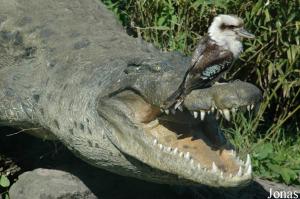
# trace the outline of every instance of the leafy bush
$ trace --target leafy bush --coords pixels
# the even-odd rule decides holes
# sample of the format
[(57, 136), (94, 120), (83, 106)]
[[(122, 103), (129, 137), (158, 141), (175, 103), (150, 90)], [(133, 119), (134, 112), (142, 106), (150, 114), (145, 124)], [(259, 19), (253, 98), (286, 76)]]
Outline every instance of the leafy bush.
[(5, 190), (5, 191), (1, 193), (0, 191), (0, 198), (9, 199), (8, 192), (8, 187), (10, 186), (10, 182), (8, 178), (4, 175), (1, 175), (0, 173), (0, 188)]
[[(155, 44), (159, 48), (170, 51), (178, 50), (186, 54), (190, 54), (202, 35), (206, 33), (208, 27), (214, 16), (220, 13), (232, 13), (241, 16), (245, 21), (246, 27), (256, 35), (256, 39), (244, 42), (245, 51), (236, 63), (229, 76), (254, 83), (262, 89), (264, 98), (257, 115), (247, 118), (239, 114), (231, 127), (224, 129), (229, 137), (240, 150), (241, 154), (254, 153), (254, 169), (257, 174), (268, 178), (275, 179), (288, 183), (299, 183), (300, 155), (299, 151), (293, 152), (294, 148), (299, 147), (300, 133), (300, 103), (300, 71), (299, 66), (300, 44), (300, 0), (294, 0), (253, 1), (247, 0), (218, 0), (213, 1), (195, 0), (188, 1), (182, 0), (129, 0), (125, 1), (117, 0), (102, 0), (108, 7), (113, 10), (131, 34), (135, 35)], [(262, 160), (262, 153), (268, 153)], [(285, 164), (285, 158), (292, 162)], [(293, 154), (293, 158), (286, 158)], [(284, 142), (281, 140), (290, 140)]]
[[(254, 167), (258, 168), (257, 171), (260, 176), (267, 178), (272, 179), (272, 178), (281, 179), (287, 184), (289, 184), (294, 181), (297, 181), (298, 175), (297, 175), (300, 171), (299, 165), (300, 163), (300, 158), (294, 160), (294, 155), (296, 155), (296, 151), (299, 155), (300, 150), (289, 152), (291, 151), (287, 151), (284, 147), (276, 151), (271, 143), (265, 143), (267, 144), (261, 145), (254, 150), (253, 153), (254, 162), (253, 163)], [(298, 144), (300, 140), (299, 138)]]

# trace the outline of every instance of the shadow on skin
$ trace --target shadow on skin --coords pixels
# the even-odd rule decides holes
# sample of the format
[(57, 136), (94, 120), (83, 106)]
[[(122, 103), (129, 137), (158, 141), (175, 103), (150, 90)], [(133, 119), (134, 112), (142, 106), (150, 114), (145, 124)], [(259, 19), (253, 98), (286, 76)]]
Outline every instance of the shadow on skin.
[[(178, 199), (183, 198), (198, 199), (207, 198), (207, 199), (220, 197), (221, 198), (266, 198), (269, 194), (258, 183), (254, 182), (245, 187), (239, 189), (235, 188), (220, 189), (203, 186), (204, 187), (195, 187), (173, 186), (152, 183), (132, 178), (120, 176), (98, 168), (93, 167), (89, 165), (77, 158), (71, 153), (60, 143), (47, 141), (43, 141), (39, 139), (22, 133), (11, 136), (5, 136), (7, 135), (16, 132), (17, 130), (9, 128), (1, 128), (2, 138), (0, 141), (0, 148), (1, 154), (12, 159), (21, 169), (21, 171), (15, 174), (14, 178), (24, 172), (39, 168), (57, 169), (69, 172), (81, 179), (91, 190), (96, 196), (102, 199), (134, 198), (153, 199)], [(128, 157), (129, 161), (132, 157)]]

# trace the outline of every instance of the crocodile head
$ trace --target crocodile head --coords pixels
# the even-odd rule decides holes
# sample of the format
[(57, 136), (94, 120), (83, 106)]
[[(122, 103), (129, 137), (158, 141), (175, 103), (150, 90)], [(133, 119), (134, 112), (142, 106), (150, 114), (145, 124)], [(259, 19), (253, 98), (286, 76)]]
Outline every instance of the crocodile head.
[(240, 81), (217, 85), (204, 89), (192, 91), (184, 101), (182, 109), (175, 112), (159, 109), (164, 101), (180, 82), (180, 77), (174, 73), (180, 73), (175, 70), (164, 72), (140, 72), (146, 66), (140, 66), (140, 68), (134, 72), (134, 75), (125, 73), (135, 80), (131, 86), (127, 86), (112, 94), (101, 99), (98, 106), (98, 113), (107, 121), (111, 124), (109, 131), (109, 138), (120, 151), (152, 167), (168, 173), (177, 176), (178, 181), (171, 180), (167, 183), (186, 183), (207, 185), (217, 187), (230, 187), (248, 183), (252, 176), (252, 169), (249, 154), (244, 162), (239, 159), (234, 148), (225, 138), (218, 125), (215, 115), (223, 116), (230, 121), (230, 115), (239, 109), (253, 109), (258, 106), (261, 99), (261, 93), (259, 89), (251, 84)]

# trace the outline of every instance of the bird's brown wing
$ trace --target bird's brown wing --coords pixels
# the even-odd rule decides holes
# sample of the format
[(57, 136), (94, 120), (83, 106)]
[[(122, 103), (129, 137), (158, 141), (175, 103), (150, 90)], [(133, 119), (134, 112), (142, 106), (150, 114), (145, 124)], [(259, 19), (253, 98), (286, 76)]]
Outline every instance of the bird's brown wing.
[(204, 36), (199, 43), (193, 53), (190, 65), (192, 68), (195, 65), (203, 53), (207, 46), (209, 42), (209, 38), (208, 36)]
[(204, 51), (205, 51), (206, 47), (210, 41), (208, 36), (203, 36), (193, 53), (189, 69), (187, 71), (184, 76), (183, 80), (178, 89), (170, 96), (167, 99), (162, 107), (162, 108), (167, 109), (168, 109), (176, 103), (182, 94), (184, 90), (184, 87), (187, 76), (193, 69), (195, 65), (196, 65)]
[(193, 66), (189, 70), (184, 81), (183, 92), (186, 95), (195, 89), (200, 89), (209, 86), (214, 82), (218, 80), (224, 72), (228, 71), (231, 65), (233, 58), (233, 56), (231, 52), (227, 50), (221, 50), (212, 46), (206, 47), (212, 49), (205, 49), (203, 53), (201, 58), (197, 60)]
[(188, 82), (190, 82), (190, 80), (186, 81), (192, 76), (199, 76), (205, 67), (205, 66), (209, 64), (209, 60), (214, 56), (208, 55), (212, 53), (211, 52), (215, 51), (216, 46), (212, 40), (210, 40), (208, 36), (206, 36), (201, 39), (201, 40), (194, 51), (191, 61), (189, 69), (187, 70), (185, 74), (182, 82), (178, 90), (182, 90), (181, 91), (185, 90), (187, 81)]

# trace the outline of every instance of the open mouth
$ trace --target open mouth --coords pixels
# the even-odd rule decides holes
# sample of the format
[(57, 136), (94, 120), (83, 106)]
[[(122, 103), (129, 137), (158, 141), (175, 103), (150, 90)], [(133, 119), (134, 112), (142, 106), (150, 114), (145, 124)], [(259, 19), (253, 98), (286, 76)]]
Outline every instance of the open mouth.
[[(230, 114), (234, 114), (238, 107), (227, 109), (221, 109), (216, 105), (212, 105), (204, 110), (191, 110), (184, 106), (182, 110), (170, 111), (161, 111), (159, 107), (149, 103), (137, 94), (131, 91), (124, 91), (114, 96), (109, 99), (109, 104), (120, 104), (116, 115), (105, 114), (105, 110), (99, 111), (101, 115), (116, 126), (118, 130), (114, 131), (118, 138), (113, 141), (124, 152), (155, 168), (174, 174), (186, 181), (191, 181), (191, 184), (205, 184), (211, 186), (221, 186), (225, 187), (246, 184), (252, 177), (252, 168), (249, 154), (244, 161), (237, 156), (235, 150), (232, 146), (225, 138), (218, 126), (216, 116), (230, 120)], [(121, 120), (125, 121), (123, 117), (127, 117), (126, 122), (127, 126), (132, 126), (131, 130), (126, 127), (117, 124)], [(245, 109), (255, 110), (255, 103), (239, 107)], [(127, 138), (126, 145), (121, 141)], [(109, 110), (116, 110), (114, 107)], [(119, 112), (122, 108), (122, 114)]]

